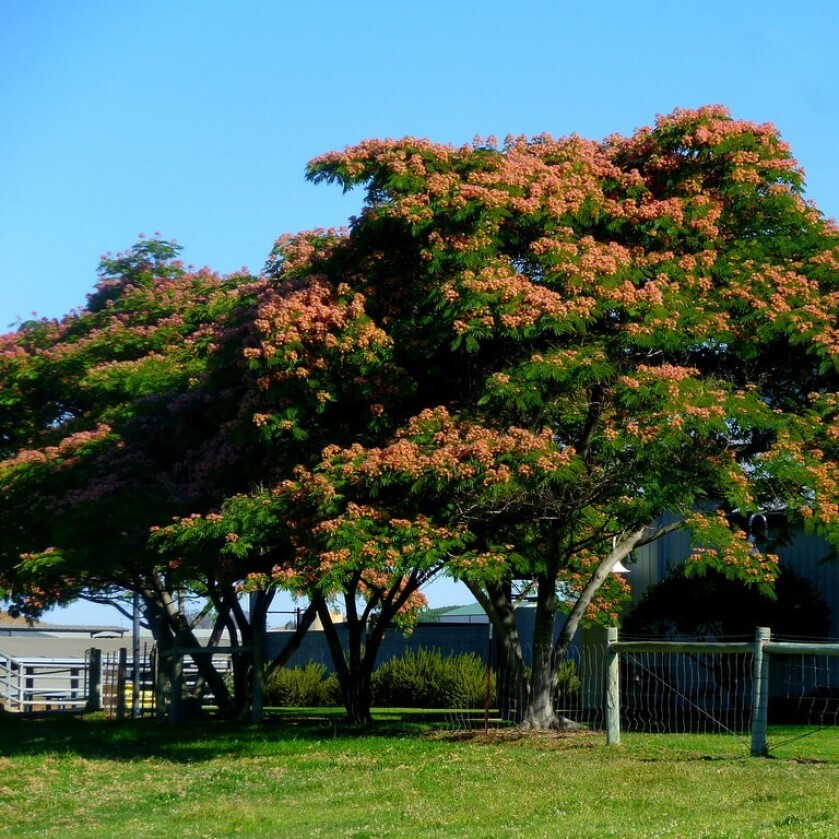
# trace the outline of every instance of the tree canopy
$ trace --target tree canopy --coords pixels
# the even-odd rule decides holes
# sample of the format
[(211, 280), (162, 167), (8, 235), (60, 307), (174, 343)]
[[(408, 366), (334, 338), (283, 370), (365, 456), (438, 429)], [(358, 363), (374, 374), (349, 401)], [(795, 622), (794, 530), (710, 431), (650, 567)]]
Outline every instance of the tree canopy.
[[(13, 490), (49, 447), (84, 453), (113, 438), (114, 401), (136, 422), (147, 404), (147, 373), (167, 381), (166, 399), (196, 405), (187, 427), (172, 435), (169, 413), (140, 447), (177, 447), (170, 460), (189, 477), (190, 490), (142, 519), (143, 548), (206, 573), (227, 561), (238, 579), (293, 587), (319, 600), (329, 635), (327, 599), (340, 594), (352, 620), (350, 661), (341, 683), (358, 719), (369, 715), (369, 678), (380, 632), (420, 602), (414, 596), (425, 580), (443, 571), (466, 581), (491, 618), (528, 698), (519, 721), (539, 728), (556, 724), (550, 700), (559, 656), (583, 619), (612, 623), (627, 585), (610, 571), (634, 549), (666, 532), (660, 516), (671, 512), (695, 537), (689, 572), (709, 569), (768, 587), (776, 573), (775, 557), (757, 552), (731, 514), (770, 507), (835, 540), (837, 504), (839, 238), (836, 227), (803, 199), (803, 174), (774, 127), (736, 120), (718, 106), (660, 116), (653, 127), (603, 140), (510, 137), (454, 147), (417, 139), (373, 140), (313, 160), (309, 178), (367, 192), (362, 210), (346, 230), (319, 230), (280, 238), (261, 276), (217, 283), (209, 294), (185, 274), (154, 281), (190, 289), (170, 316), (190, 327), (132, 357), (111, 333), (94, 365), (55, 363), (43, 336), (61, 330), (60, 346), (71, 342), (76, 315), (57, 325), (31, 325), (4, 339), (3, 363), (20, 385), (4, 401), (2, 476), (14, 551), (30, 552), (31, 530), (16, 535), (14, 519), (27, 520), (26, 494)], [(537, 599), (532, 662), (526, 664), (516, 630), (511, 582), (522, 579)], [(103, 317), (124, 298), (120, 283), (144, 293), (131, 274), (146, 256), (140, 253), (98, 292), (81, 321)], [(66, 375), (87, 402), (61, 405), (48, 395)], [(557, 636), (556, 613), (569, 615)], [(92, 398), (110, 386), (106, 401)]]

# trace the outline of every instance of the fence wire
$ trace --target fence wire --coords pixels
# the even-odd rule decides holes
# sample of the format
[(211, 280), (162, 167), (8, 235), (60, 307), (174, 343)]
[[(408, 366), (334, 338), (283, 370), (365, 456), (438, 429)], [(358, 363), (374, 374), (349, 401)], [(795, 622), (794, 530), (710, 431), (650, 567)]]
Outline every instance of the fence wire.
[(815, 655), (774, 655), (772, 663), (772, 676), (770, 682), (770, 723), (787, 724), (829, 727), (839, 726), (839, 658)]
[[(747, 745), (752, 728), (754, 659), (753, 652), (666, 652), (658, 651), (620, 653), (620, 725), (623, 732), (717, 734), (741, 738)], [(780, 734), (770, 738), (769, 749), (773, 752), (787, 743), (828, 728), (839, 734), (839, 656), (809, 654), (771, 655), (768, 719)], [(554, 708), (558, 724), (595, 730), (605, 728), (605, 680), (607, 644), (587, 642), (572, 648), (555, 666)], [(500, 729), (518, 726), (525, 715), (529, 699), (526, 681), (516, 677), (515, 663), (499, 657), (497, 647), (487, 659), (489, 675), (486, 707), (450, 711), (446, 720), (451, 729)], [(795, 639), (800, 642), (823, 643), (825, 639)], [(724, 639), (743, 643), (746, 639)]]
[(717, 733), (743, 735), (749, 731), (751, 718), (753, 656), (733, 654), (657, 653), (623, 653), (621, 664), (621, 726), (624, 731), (665, 733), (674, 732), (699, 733)]

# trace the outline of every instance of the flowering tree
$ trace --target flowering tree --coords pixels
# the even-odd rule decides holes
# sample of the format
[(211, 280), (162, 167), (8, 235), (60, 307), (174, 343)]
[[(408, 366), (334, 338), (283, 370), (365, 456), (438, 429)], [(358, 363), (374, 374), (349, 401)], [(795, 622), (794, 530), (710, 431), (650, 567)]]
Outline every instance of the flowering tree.
[[(189, 568), (164, 562), (147, 544), (150, 527), (216, 499), (241, 475), (247, 486), (247, 440), (235, 437), (230, 420), (236, 416), (236, 352), (230, 357), (226, 347), (242, 330), (241, 319), (254, 290), (254, 280), (243, 273), (224, 279), (207, 270), (187, 271), (176, 258), (178, 246), (158, 239), (144, 240), (123, 255), (102, 258), (99, 282), (86, 307), (58, 321), (31, 321), (2, 338), (0, 406), (0, 532), (3, 593), (29, 615), (78, 596), (111, 598), (124, 589), (142, 595), (146, 616), (160, 646), (171, 644), (177, 634), (189, 646), (198, 646), (179, 606), (178, 592), (197, 590), (214, 601), (221, 625), (230, 625), (237, 571), (208, 560)], [(206, 657), (197, 662), (224, 706), (227, 688)]]
[[(364, 208), (347, 230), (320, 230), (280, 239), (262, 276), (201, 286), (200, 278), (177, 277), (178, 288), (197, 283), (183, 307), (108, 335), (97, 363), (87, 364), (97, 340), (72, 365), (54, 357), (51, 334), (61, 330), (60, 347), (75, 346), (74, 321), (28, 327), (5, 340), (2, 361), (14, 386), (0, 403), (7, 553), (31, 552), (32, 536), (68, 498), (74, 501), (69, 533), (87, 518), (90, 533), (115, 494), (99, 490), (97, 505), (80, 504), (98, 483), (83, 478), (85, 466), (136, 481), (145, 502), (113, 534), (137, 533), (142, 568), (162, 566), (171, 579), (247, 580), (258, 589), (281, 584), (310, 595), (325, 624), (351, 718), (369, 719), (369, 677), (382, 634), (392, 621), (409, 620), (421, 584), (443, 570), (465, 581), (488, 612), (527, 701), (517, 712), (518, 722), (540, 729), (562, 724), (551, 707), (558, 662), (582, 620), (612, 623), (627, 586), (611, 570), (637, 547), (663, 535), (662, 513), (675, 513), (694, 536), (693, 574), (709, 568), (767, 587), (776, 575), (775, 558), (757, 552), (735, 522), (768, 505), (836, 540), (837, 532), (837, 325), (839, 242), (836, 228), (802, 199), (803, 176), (774, 128), (735, 120), (721, 107), (675, 112), (627, 138), (511, 138), (455, 148), (422, 140), (372, 141), (313, 160), (309, 177), (367, 190)], [(80, 322), (91, 326), (137, 294), (154, 300), (141, 279), (103, 286)], [(532, 662), (525, 662), (514, 619), (513, 581), (524, 581), (536, 599)], [(349, 618), (349, 649), (341, 648), (326, 603), (340, 597)], [(51, 486), (50, 501), (19, 527), (33, 489)], [(43, 550), (33, 565), (42, 570), (66, 561)]]
[[(222, 279), (208, 271), (188, 272), (173, 260), (176, 252), (167, 242), (143, 242), (123, 256), (102, 261), (103, 278), (85, 309), (61, 320), (25, 323), (17, 333), (4, 337), (6, 458), (0, 463), (0, 527), (4, 534), (2, 581), (6, 595), (30, 614), (77, 596), (112, 596), (115, 587), (140, 593), (159, 646), (196, 646), (178, 603), (180, 592), (197, 593), (209, 599), (217, 613), (216, 631), (227, 630), (233, 642), (252, 643), (254, 627), (237, 597), (244, 587), (253, 592), (258, 622), (263, 622), (274, 589), (281, 584), (311, 595), (315, 604), (306, 611), (301, 633), (320, 609), (350, 697), (359, 694), (366, 709), (352, 715), (369, 717), (369, 676), (375, 656), (366, 629), (375, 614), (380, 634), (396, 615), (403, 619), (423, 602), (416, 589), (440, 566), (429, 560), (410, 582), (372, 565), (342, 582), (313, 579), (315, 571), (285, 548), (294, 526), (282, 519), (267, 533), (259, 516), (233, 523), (252, 499), (240, 492), (290, 479), (295, 465), (319, 460), (324, 445), (367, 439), (387, 422), (376, 400), (390, 387), (389, 338), (371, 325), (355, 293), (311, 280), (280, 282), (241, 274)], [(338, 595), (347, 599), (353, 652), (346, 668), (324, 598)], [(247, 661), (235, 658), (233, 710), (245, 704)], [(222, 706), (228, 691), (206, 656), (196, 660)], [(286, 242), (290, 256), (307, 241), (291, 238)], [(355, 614), (356, 595), (366, 597), (366, 608)], [(273, 571), (284, 566), (289, 577)]]
[[(216, 553), (255, 566), (256, 557), (271, 569), (249, 574), (246, 587), (263, 591), (279, 586), (307, 596), (317, 611), (339, 680), (342, 698), (351, 722), (370, 723), (371, 678), (385, 631), (393, 626), (409, 631), (425, 599), (418, 589), (443, 568), (449, 555), (463, 551), (463, 534), (435, 526), (418, 516), (410, 520), (388, 517), (382, 508), (338, 504), (340, 513), (316, 476), (300, 469), (295, 480), (286, 480), (276, 487), (230, 498), (218, 512), (183, 518), (156, 533), (155, 539), (167, 554), (180, 555)], [(339, 602), (346, 638), (342, 641), (329, 603)]]
[[(367, 203), (347, 234), (327, 235), (289, 256), (279, 247), (276, 276), (352, 287), (372, 324), (389, 336), (401, 394), (377, 407), (399, 430), (389, 438), (326, 450), (317, 473), (341, 503), (372, 505), (384, 516), (427, 521), (440, 528), (456, 528), (466, 549), (446, 562), (450, 572), (466, 580), (492, 619), (529, 696), (521, 722), (538, 728), (559, 724), (550, 705), (557, 662), (583, 618), (613, 622), (620, 582), (610, 573), (616, 562), (666, 531), (655, 524), (664, 512), (679, 513), (698, 545), (689, 565), (696, 573), (708, 567), (767, 586), (775, 577), (775, 558), (758, 554), (727, 513), (780, 505), (829, 534), (835, 526), (833, 436), (837, 398), (837, 229), (801, 198), (802, 175), (774, 128), (733, 120), (722, 107), (676, 112), (628, 138), (511, 138), (456, 149), (419, 140), (373, 141), (321, 157), (309, 165), (312, 179), (367, 188)], [(509, 581), (528, 579), (537, 599), (532, 665), (525, 668), (516, 636)], [(569, 613), (558, 636), (554, 622), (559, 609)]]
[[(370, 718), (370, 680), (385, 629), (393, 625), (408, 627), (425, 601), (418, 589), (443, 568), (448, 557), (462, 549), (460, 532), (438, 527), (420, 517), (401, 519), (374, 505), (356, 505), (337, 492), (318, 465), (323, 453), (390, 437), (411, 386), (392, 361), (393, 339), (366, 314), (364, 297), (342, 280), (334, 284), (312, 269), (328, 256), (336, 233), (321, 231), (281, 239), (240, 353), (248, 365), (238, 421), (257, 431), (263, 458), (259, 486), (250, 492), (229, 496), (221, 506), (206, 513), (184, 516), (154, 533), (153, 542), (169, 557), (217, 556), (249, 571), (247, 585), (263, 591), (279, 586), (307, 596), (315, 606), (326, 635), (350, 720), (366, 723)], [(347, 637), (345, 650), (328, 603), (337, 600), (342, 606)], [(282, 270), (278, 270), (277, 257), (282, 253)]]

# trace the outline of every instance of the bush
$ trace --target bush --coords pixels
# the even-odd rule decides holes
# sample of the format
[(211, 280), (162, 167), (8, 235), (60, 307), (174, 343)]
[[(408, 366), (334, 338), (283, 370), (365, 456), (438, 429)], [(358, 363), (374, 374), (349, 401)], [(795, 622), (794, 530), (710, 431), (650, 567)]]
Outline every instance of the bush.
[(270, 676), (264, 687), (264, 704), (282, 707), (332, 707), (340, 704), (340, 692), (337, 677), (333, 674), (327, 675), (326, 667), (322, 663), (310, 662), (306, 666), (280, 669)]
[(582, 682), (578, 675), (578, 670), (576, 662), (572, 659), (565, 659), (560, 664), (557, 671), (556, 684), (554, 695), (554, 703), (556, 707), (562, 707), (571, 702), (575, 702), (582, 686)]
[[(484, 706), (486, 686), (486, 666), (477, 654), (457, 654), (444, 657), (439, 651), (420, 648), (416, 652), (407, 651), (399, 658), (389, 659), (374, 672), (372, 682), (373, 704), (380, 707), (447, 708), (474, 708)], [(489, 689), (494, 697), (494, 682)]]

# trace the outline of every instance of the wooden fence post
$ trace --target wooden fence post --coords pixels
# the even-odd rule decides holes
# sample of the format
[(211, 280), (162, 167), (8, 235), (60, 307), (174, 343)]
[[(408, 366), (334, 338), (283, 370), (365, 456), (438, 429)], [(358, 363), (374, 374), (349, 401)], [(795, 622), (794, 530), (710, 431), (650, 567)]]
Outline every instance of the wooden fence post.
[(620, 743), (620, 654), (611, 646), (618, 641), (618, 629), (614, 627), (607, 627), (606, 663), (605, 674), (605, 709), (607, 740), (607, 745), (616, 745)]
[(764, 627), (757, 627), (755, 636), (753, 666), (752, 726), (751, 739), (751, 756), (767, 756), (768, 706), (769, 684), (769, 658), (764, 649), (765, 645), (770, 641), (771, 629)]
[(102, 653), (100, 649), (96, 648), (89, 649), (88, 670), (88, 693), (86, 710), (92, 712), (102, 710)]
[(118, 650), (118, 662), (116, 684), (116, 719), (123, 720), (126, 714), (126, 698), (125, 694), (127, 681), (126, 679), (127, 661), (127, 649), (123, 647)]

